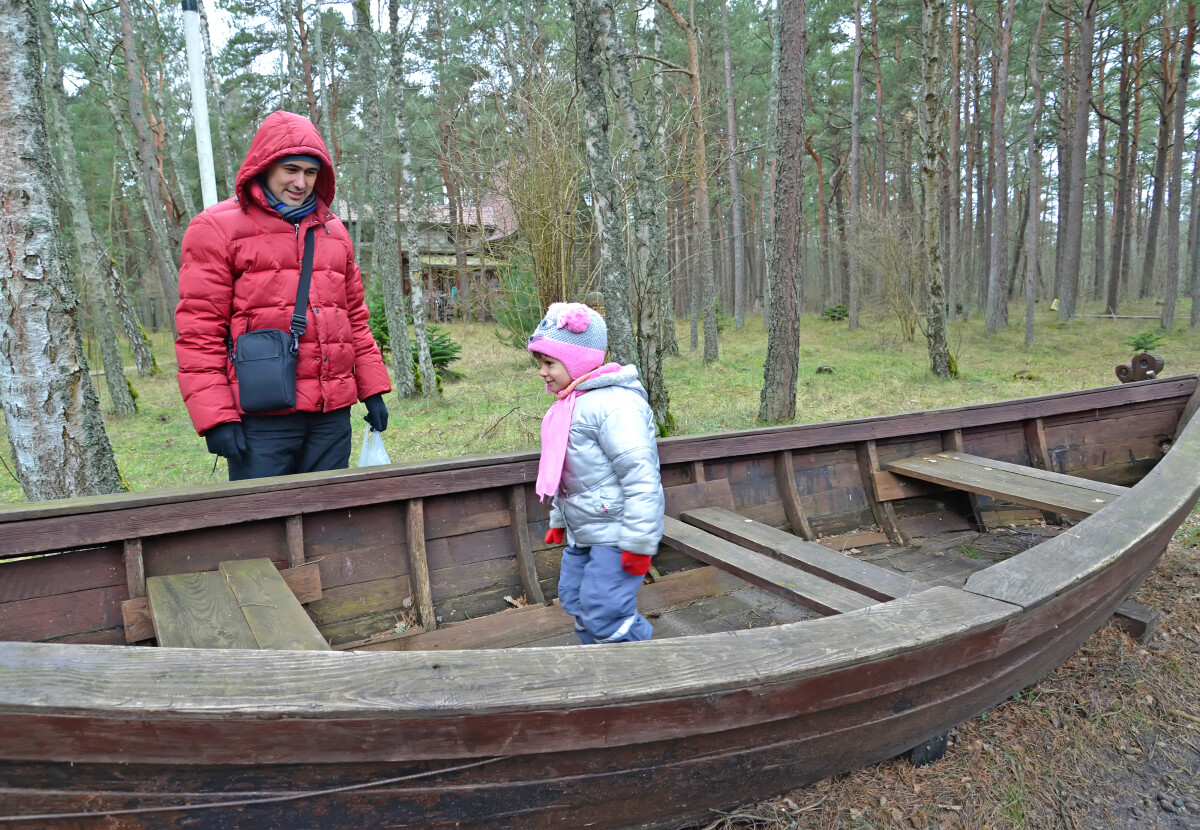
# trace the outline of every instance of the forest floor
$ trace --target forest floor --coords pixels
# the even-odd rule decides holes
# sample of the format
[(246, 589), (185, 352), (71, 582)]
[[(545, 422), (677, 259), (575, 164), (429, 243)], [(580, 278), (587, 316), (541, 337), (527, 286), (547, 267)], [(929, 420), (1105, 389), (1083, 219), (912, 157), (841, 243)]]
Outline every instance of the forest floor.
[[(804, 828), (1200, 828), (1200, 513), (1193, 513), (1134, 600), (1162, 611), (1155, 640), (1143, 647), (1112, 626), (1104, 626), (1061, 667), (997, 708), (956, 728), (945, 758), (921, 769), (897, 759), (823, 781), (696, 825), (710, 830)], [(1012, 326), (991, 337), (984, 334), (982, 319), (951, 326), (951, 347), (960, 367), (960, 377), (946, 382), (931, 376), (923, 340), (905, 341), (894, 321), (865, 315), (858, 331), (810, 316), (802, 321), (797, 422), (814, 422), (963, 405), (1115, 384), (1114, 366), (1130, 359), (1129, 338), (1158, 330), (1157, 320), (1086, 317), (1061, 325), (1048, 308), (1039, 307), (1033, 348), (1023, 347), (1022, 309), (1012, 307)], [(502, 344), (493, 325), (456, 322), (442, 326), (464, 347), (455, 369), (465, 378), (446, 383), (441, 397), (400, 402), (389, 396), (390, 424), (383, 437), (392, 462), (536, 448), (547, 398), (526, 352)], [(152, 335), (161, 373), (147, 378), (128, 373), (138, 393), (139, 413), (126, 418), (104, 417), (121, 472), (134, 490), (220, 482), (227, 475), (194, 432), (179, 395), (169, 331)], [(707, 367), (689, 344), (688, 320), (677, 321), (681, 355), (665, 359), (665, 376), (679, 435), (755, 427), (767, 340), (760, 318), (752, 318), (742, 332), (723, 321), (720, 361)], [(1200, 373), (1200, 331), (1186, 328), (1189, 305), (1177, 312), (1178, 326), (1153, 350), (1167, 360), (1164, 375)], [(0, 504), (23, 501), (8, 452), (2, 454), (9, 475), (0, 472)], [(1125, 314), (1151, 316), (1160, 313), (1152, 301), (1123, 308)], [(354, 418), (356, 447), (365, 429), (359, 404)], [(106, 400), (103, 378), (92, 370), (102, 405)], [(1103, 308), (1086, 303), (1080, 314), (1098, 314)], [(832, 366), (833, 374), (815, 374), (818, 366)], [(8, 443), (0, 425), (0, 446)]]

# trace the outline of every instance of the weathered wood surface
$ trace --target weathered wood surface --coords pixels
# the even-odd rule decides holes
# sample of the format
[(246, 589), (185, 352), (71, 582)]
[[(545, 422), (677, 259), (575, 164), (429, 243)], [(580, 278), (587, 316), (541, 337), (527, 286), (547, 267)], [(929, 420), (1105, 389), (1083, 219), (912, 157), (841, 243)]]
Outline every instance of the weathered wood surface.
[(532, 603), (543, 604), (545, 599), (540, 586), (533, 556), (533, 552), (526, 511), (525, 486), (515, 484), (510, 490), (509, 502), (511, 514), (512, 540), (519, 574), (526, 599)]
[(810, 574), (797, 568), (745, 548), (699, 529), (666, 517), (663, 543), (682, 551), (699, 560), (728, 571), (755, 585), (821, 614), (838, 614), (875, 604), (877, 600)]
[(278, 571), (268, 559), (256, 559), (222, 563), (220, 570), (252, 633), (259, 649), (329, 650), (328, 645)]
[(149, 611), (153, 625), (153, 633), (160, 646), (185, 648), (280, 649), (328, 650), (328, 646), (278, 571), (268, 559), (223, 563), (219, 570), (152, 578), (147, 581)]
[(1135, 602), (1128, 600), (1119, 605), (1112, 618), (1112, 624), (1125, 632), (1136, 641), (1143, 645), (1150, 643), (1154, 638), (1161, 613), (1158, 609), (1153, 609)]
[(200, 649), (256, 649), (258, 645), (222, 574), (212, 571), (148, 578), (147, 585), (149, 604), (156, 639), (161, 646)]
[(682, 516), (685, 522), (750, 550), (776, 557), (785, 563), (809, 572), (821, 578), (878, 600), (883, 601), (928, 590), (926, 585), (875, 565), (834, 552), (821, 545), (801, 539), (785, 532), (744, 518), (734, 513), (718, 508), (708, 508), (690, 511)]
[(434, 610), (430, 571), (427, 553), (424, 523), (423, 498), (409, 499), (404, 505), (406, 550), (408, 555), (408, 565), (411, 576), (410, 584), (414, 592), (415, 607), (418, 621), (425, 630), (432, 630), (438, 627)]
[[(934, 590), (830, 618), (679, 640), (654, 640), (610, 648), (376, 653), (229, 651), (196, 652), (0, 642), (0, 758), (23, 757), (29, 760), (187, 761), (191, 763), (324, 762), (358, 759), (452, 758), (638, 743), (747, 726), (788, 713), (837, 706), (929, 676), (918, 659), (902, 673), (869, 671), (857, 682), (801, 698), (782, 695), (764, 709), (740, 704), (712, 709), (711, 695), (750, 689), (848, 671), (933, 648), (946, 648), (941, 660), (974, 662), (989, 656), (1013, 607), (949, 588)], [(22, 715), (77, 715), (40, 724), (34, 746), (12, 729)], [(175, 745), (167, 733), (202, 727), (207, 740)], [(954, 645), (986, 631), (992, 642), (976, 651)], [(81, 716), (96, 728), (80, 741)], [(596, 732), (595, 718), (607, 718), (608, 728)], [(155, 729), (139, 729), (122, 712)]]
[(907, 545), (911, 539), (901, 530), (893, 502), (881, 500), (877, 488), (875, 476), (881, 470), (875, 440), (867, 440), (856, 447), (859, 470), (864, 482), (864, 491), (878, 525), (893, 544)]
[(815, 535), (811, 529), (796, 481), (793, 454), (791, 450), (784, 450), (775, 455), (775, 473), (781, 501), (793, 534), (809, 541), (815, 540)]
[(1020, 504), (1079, 517), (1091, 515), (1110, 503), (1129, 489), (1050, 472), (1006, 463), (955, 452), (944, 452), (929, 456), (923, 456), (889, 462), (888, 470), (916, 478), (991, 496)]
[(1160, 553), (1173, 532), (1196, 503), (1200, 488), (1196, 472), (1200, 467), (1200, 420), (1193, 419), (1170, 452), (1131, 492), (1143, 494), (1141, 498), (1125, 498), (1041, 545), (971, 576), (966, 583), (966, 590), (1027, 607), (1038, 604), (1107, 569), (1152, 539)]

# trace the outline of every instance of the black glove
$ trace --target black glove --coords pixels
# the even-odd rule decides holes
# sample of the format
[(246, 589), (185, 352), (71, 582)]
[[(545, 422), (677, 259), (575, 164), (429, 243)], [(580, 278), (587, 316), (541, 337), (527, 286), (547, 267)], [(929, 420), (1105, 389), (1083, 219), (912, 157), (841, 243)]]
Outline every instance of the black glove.
[(240, 421), (222, 423), (209, 430), (205, 435), (206, 442), (209, 452), (229, 459), (240, 460), (247, 450), (247, 446), (244, 431)]
[(386, 430), (388, 421), (388, 411), (383, 399), (383, 394), (375, 394), (365, 399), (364, 403), (367, 409), (367, 413), (364, 419), (374, 431), (381, 433)]

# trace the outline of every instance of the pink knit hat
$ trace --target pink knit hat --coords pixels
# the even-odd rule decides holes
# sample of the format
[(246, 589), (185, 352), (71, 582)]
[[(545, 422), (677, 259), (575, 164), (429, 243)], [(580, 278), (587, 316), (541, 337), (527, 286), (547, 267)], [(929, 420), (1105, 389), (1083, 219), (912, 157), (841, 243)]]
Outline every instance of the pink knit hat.
[(562, 362), (573, 380), (600, 366), (604, 361), (607, 345), (607, 331), (605, 322), (599, 313), (582, 303), (553, 303), (527, 342), (529, 352), (545, 354)]

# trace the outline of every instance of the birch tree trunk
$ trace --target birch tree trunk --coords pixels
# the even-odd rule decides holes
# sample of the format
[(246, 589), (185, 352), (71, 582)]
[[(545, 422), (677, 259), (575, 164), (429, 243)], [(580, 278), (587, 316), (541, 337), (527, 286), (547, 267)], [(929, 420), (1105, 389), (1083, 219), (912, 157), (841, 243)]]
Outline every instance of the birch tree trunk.
[(728, 136), (728, 159), (727, 166), (730, 188), (733, 259), (733, 302), (734, 328), (739, 331), (744, 329), (746, 284), (746, 267), (744, 249), (745, 227), (738, 167), (738, 136), (733, 81), (733, 68), (729, 34), (728, 0), (722, 2), (722, 27), (724, 43), (724, 62), (726, 93), (726, 116)]
[(38, 28), (32, 5), (24, 0), (0, 0), (0, 49), (6, 58), (0, 67), (0, 154), (6, 161), (5, 175), (0, 182), (0, 340), (0, 397), (18, 480), (30, 501), (121, 492), (125, 490), (103, 424), (96, 393), (89, 376), (76, 319), (78, 301), (71, 272), (58, 244), (60, 226), (54, 201), (50, 158), (43, 113)]
[(803, 294), (799, 238), (802, 225), (803, 178), (802, 173), (805, 92), (806, 26), (806, 0), (781, 0), (779, 14), (779, 94), (775, 128), (778, 164), (774, 185), (775, 227), (770, 255), (773, 263), (768, 341), (758, 419), (770, 423), (794, 420), (799, 362), (799, 331)]
[(660, 311), (667, 291), (666, 214), (666, 196), (661, 183), (660, 162), (647, 130), (635, 95), (627, 53), (617, 43), (612, 0), (587, 0), (592, 9), (596, 38), (605, 57), (610, 79), (628, 132), (632, 140), (635, 171), (634, 237), (637, 266), (637, 353), (642, 382), (661, 434), (667, 434), (673, 424), (663, 373)]
[(379, 261), (379, 271), (371, 277), (381, 279), (384, 296), (385, 314), (388, 324), (393, 373), (398, 397), (402, 399), (416, 395), (415, 380), (409, 344), (402, 279), (400, 272), (395, 213), (382, 142), (382, 128), (379, 103), (381, 79), (376, 67), (376, 46), (367, 0), (353, 0), (354, 25), (359, 39), (358, 54), (359, 83), (363, 98), (363, 121), (368, 183), (374, 218), (373, 250)]
[(686, 19), (676, 10), (673, 0), (658, 0), (670, 14), (685, 37), (688, 46), (691, 99), (689, 105), (694, 136), (696, 182), (694, 199), (696, 223), (699, 227), (696, 236), (699, 257), (698, 264), (703, 292), (704, 322), (704, 343), (703, 362), (707, 365), (717, 361), (719, 357), (716, 314), (716, 288), (714, 276), (706, 153), (706, 131), (700, 70), (700, 48), (698, 32), (693, 21)]
[(599, 257), (610, 355), (614, 361), (624, 364), (637, 362), (637, 353), (632, 329), (629, 272), (625, 256), (624, 225), (624, 208), (612, 170), (612, 158), (608, 135), (609, 120), (604, 88), (600, 74), (601, 47), (597, 39), (600, 26), (595, 9), (587, 0), (572, 0), (574, 14), (578, 84), (582, 92), (587, 163), (592, 184), (592, 205), (600, 240)]
[(1062, 289), (1057, 318), (1066, 322), (1075, 316), (1082, 248), (1082, 232), (1084, 196), (1084, 176), (1087, 157), (1088, 129), (1090, 110), (1092, 62), (1095, 30), (1096, 0), (1085, 0), (1079, 33), (1080, 44), (1075, 101), (1075, 111), (1068, 188), (1070, 192), (1062, 264)]
[[(439, 394), (428, 341), (423, 294), (422, 271), (417, 231), (418, 185), (411, 168), (411, 155), (405, 99), (404, 45), (408, 34), (399, 28), (399, 0), (389, 0), (389, 21), (392, 38), (390, 57), (394, 103), (394, 123), (400, 157), (400, 180), (405, 193), (405, 217), (401, 226), (403, 251), (408, 260), (408, 276), (414, 332), (418, 351), (418, 366), (422, 379), (422, 394), (427, 398)], [(480, 243), (481, 256), (484, 246)], [(482, 222), (478, 225), (482, 233)]]
[(1042, 0), (1041, 11), (1030, 54), (1029, 71), (1032, 90), (1033, 109), (1028, 122), (1026, 139), (1027, 143), (1029, 175), (1028, 194), (1028, 219), (1029, 225), (1027, 241), (1025, 287), (1026, 310), (1025, 315), (1024, 346), (1028, 349), (1032, 347), (1034, 339), (1034, 310), (1037, 284), (1040, 278), (1039, 269), (1038, 245), (1040, 218), (1040, 189), (1041, 155), (1036, 138), (1042, 103), (1042, 94), (1038, 63), (1041, 37), (1049, 5), (1049, 0)]
[(85, 272), (85, 278), (95, 297), (97, 332), (100, 341), (102, 362), (112, 410), (116, 415), (134, 414), (136, 408), (125, 373), (112, 317), (112, 305), (105, 268), (112, 268), (107, 254), (93, 233), (78, 169), (74, 142), (64, 100), (63, 73), (47, 0), (35, 0), (35, 11), (45, 64), (45, 75), (48, 81), (45, 94), (48, 133), (62, 155), (57, 165), (67, 203), (70, 207), (77, 253)]
[(888, 213), (888, 199), (886, 183), (886, 141), (883, 111), (883, 93), (881, 59), (881, 53), (879, 41), (879, 13), (877, 0), (872, 0), (871, 5), (872, 27), (872, 48), (876, 94), (875, 99), (875, 116), (877, 135), (876, 168), (876, 192), (873, 199), (876, 209), (882, 217)]
[(1168, 193), (1167, 234), (1167, 263), (1164, 290), (1164, 303), (1161, 326), (1167, 332), (1173, 327), (1179, 286), (1179, 259), (1183, 166), (1184, 125), (1189, 77), (1196, 32), (1196, 3), (1189, 2), (1187, 6), (1186, 31), (1176, 88), (1174, 115), (1174, 136)]
[(940, 210), (939, 159), (944, 150), (942, 135), (943, 109), (941, 105), (942, 75), (940, 52), (940, 35), (945, 23), (945, 0), (922, 0), (923, 85), (919, 127), (921, 131), (922, 147), (921, 159), (924, 242), (926, 257), (925, 287), (926, 291), (926, 335), (931, 369), (937, 377), (947, 378), (957, 373), (952, 370), (947, 339), (947, 327), (939, 235), (941, 220)]
[(1187, 283), (1190, 287), (1192, 303), (1189, 325), (1193, 329), (1200, 325), (1200, 140), (1196, 140), (1191, 178), (1191, 191), (1189, 221), (1189, 263), (1187, 271), (1188, 277)]
[(322, 17), (322, 9), (318, 4), (314, 17), (314, 54), (313, 58), (317, 74), (319, 107), (321, 116), (320, 121), (320, 127), (322, 135), (332, 159), (337, 164), (339, 155), (336, 144), (331, 112), (330, 97), (326, 89), (324, 77), (325, 56), (323, 40)]
[(167, 229), (152, 137), (146, 117), (141, 73), (138, 63), (132, 13), (129, 0), (118, 0), (126, 74), (128, 81), (128, 113), (137, 141), (136, 151), (143, 185), (141, 191), (143, 206), (151, 231), (150, 252), (159, 275), (171, 328), (175, 332), (174, 311), (179, 302), (178, 287), (178, 267)]
[(952, 38), (950, 80), (950, 112), (947, 175), (947, 204), (949, 208), (946, 218), (947, 253), (944, 258), (945, 268), (945, 281), (949, 321), (957, 318), (960, 293), (961, 265), (959, 243), (961, 200), (960, 150), (961, 134), (961, 48), (962, 36), (959, 20), (959, 6), (955, 2), (951, 8), (951, 22), (950, 31)]
[(1096, 75), (1097, 90), (1094, 99), (1094, 107), (1100, 115), (1098, 119), (1098, 137), (1096, 149), (1096, 208), (1093, 251), (1094, 257), (1094, 290), (1090, 296), (1098, 297), (1103, 289), (1103, 282), (1106, 269), (1106, 253), (1107, 207), (1106, 203), (1107, 129), (1109, 119), (1103, 116), (1105, 96), (1106, 53), (1101, 49)]
[(1005, 128), (1009, 58), (1013, 24), (1014, 0), (1006, 0), (998, 50), (996, 56), (994, 97), (990, 146), (994, 172), (992, 229), (985, 330), (989, 335), (1008, 325), (1008, 225), (1007, 221), (1008, 193), (1007, 176), (1008, 172), (1007, 143)]

